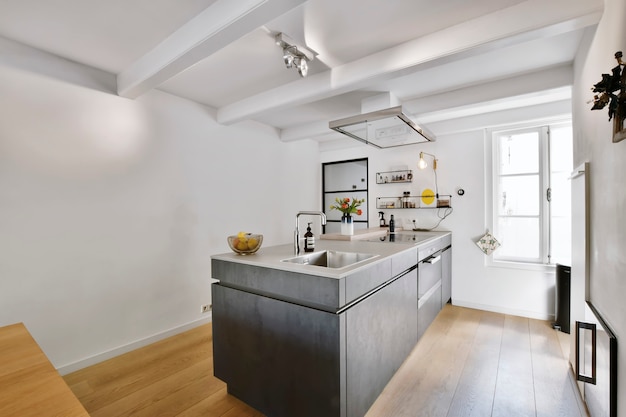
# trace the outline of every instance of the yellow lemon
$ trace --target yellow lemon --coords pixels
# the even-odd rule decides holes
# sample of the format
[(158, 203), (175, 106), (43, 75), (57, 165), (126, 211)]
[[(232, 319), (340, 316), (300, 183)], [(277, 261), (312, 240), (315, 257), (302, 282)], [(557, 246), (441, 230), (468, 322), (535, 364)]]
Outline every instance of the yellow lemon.
[(248, 246), (247, 242), (245, 242), (240, 240), (238, 244), (237, 245), (237, 249), (238, 249), (243, 251), (248, 250)]
[(248, 249), (252, 250), (256, 248), (258, 244), (258, 240), (256, 238), (252, 237), (248, 239), (248, 244), (247, 242)]

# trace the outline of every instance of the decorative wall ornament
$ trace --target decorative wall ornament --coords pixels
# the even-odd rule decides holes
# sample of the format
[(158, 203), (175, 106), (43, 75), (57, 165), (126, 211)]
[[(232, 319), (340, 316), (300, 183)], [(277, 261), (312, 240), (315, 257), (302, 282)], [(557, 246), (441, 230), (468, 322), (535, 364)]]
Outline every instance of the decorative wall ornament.
[(626, 116), (626, 71), (623, 70), (626, 64), (622, 59), (623, 55), (621, 50), (614, 55), (618, 65), (611, 69), (611, 74), (602, 74), (602, 79), (592, 87), (592, 91), (595, 93), (591, 110), (599, 110), (604, 109), (608, 104), (608, 109), (609, 121), (613, 120), (613, 142), (618, 142), (626, 138), (626, 128), (625, 124)]
[(489, 232), (487, 232), (475, 243), (484, 254), (489, 255), (495, 251), (500, 245), (499, 241)]

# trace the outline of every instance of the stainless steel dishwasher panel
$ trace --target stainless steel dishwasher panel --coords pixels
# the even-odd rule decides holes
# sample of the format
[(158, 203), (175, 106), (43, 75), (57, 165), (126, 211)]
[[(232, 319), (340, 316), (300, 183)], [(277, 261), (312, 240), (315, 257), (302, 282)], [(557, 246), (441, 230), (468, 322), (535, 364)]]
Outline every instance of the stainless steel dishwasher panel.
[(418, 267), (418, 340), (424, 333), (441, 310), (442, 306), (442, 289), (441, 282), (442, 272), (441, 251), (438, 251), (419, 262)]
[(440, 283), (442, 275), (442, 255), (441, 251), (438, 251), (420, 262), (418, 265), (418, 298), (422, 298), (431, 288)]

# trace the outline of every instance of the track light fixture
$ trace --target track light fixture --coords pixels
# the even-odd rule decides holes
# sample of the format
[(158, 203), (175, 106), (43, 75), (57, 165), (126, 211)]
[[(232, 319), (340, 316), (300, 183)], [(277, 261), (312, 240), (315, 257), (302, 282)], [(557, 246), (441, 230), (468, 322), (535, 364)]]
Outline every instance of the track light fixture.
[(314, 60), (315, 53), (305, 47), (295, 44), (295, 42), (283, 33), (278, 33), (275, 37), (276, 44), (283, 49), (283, 60), (286, 68), (290, 68), (295, 67), (301, 77), (306, 77), (308, 70), (308, 62)]
[(284, 48), (283, 51), (283, 59), (286, 66), (286, 68), (292, 68), (294, 60), (294, 55), (291, 49), (295, 49), (295, 47), (291, 46), (290, 47)]
[(306, 77), (306, 76), (308, 72), (308, 66), (307, 61), (305, 57), (295, 57), (294, 60), (294, 65), (295, 65), (298, 72), (301, 77)]

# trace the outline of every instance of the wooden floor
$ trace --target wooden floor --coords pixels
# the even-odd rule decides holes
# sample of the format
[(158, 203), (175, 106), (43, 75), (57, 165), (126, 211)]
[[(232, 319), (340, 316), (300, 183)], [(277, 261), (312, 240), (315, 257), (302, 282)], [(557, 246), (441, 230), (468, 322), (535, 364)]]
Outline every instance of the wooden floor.
[(569, 352), (563, 352), (562, 347), (569, 345), (558, 338), (568, 336), (552, 329), (548, 322), (457, 307), (447, 305), (440, 314), (369, 411), (366, 417), (471, 417), (513, 417), (517, 416), (550, 417), (588, 416), (581, 401), (566, 358)]
[[(547, 322), (456, 307), (447, 304), (395, 376), (369, 411), (366, 417), (430, 417), (497, 416), (570, 417), (587, 415), (576, 391), (562, 347), (568, 345), (559, 340), (561, 333), (553, 330)], [(65, 376), (65, 380), (92, 417), (116, 417), (135, 416), (158, 417), (236, 417), (259, 416), (263, 415), (226, 393), (225, 384), (212, 376), (211, 325), (204, 325), (185, 333)]]

